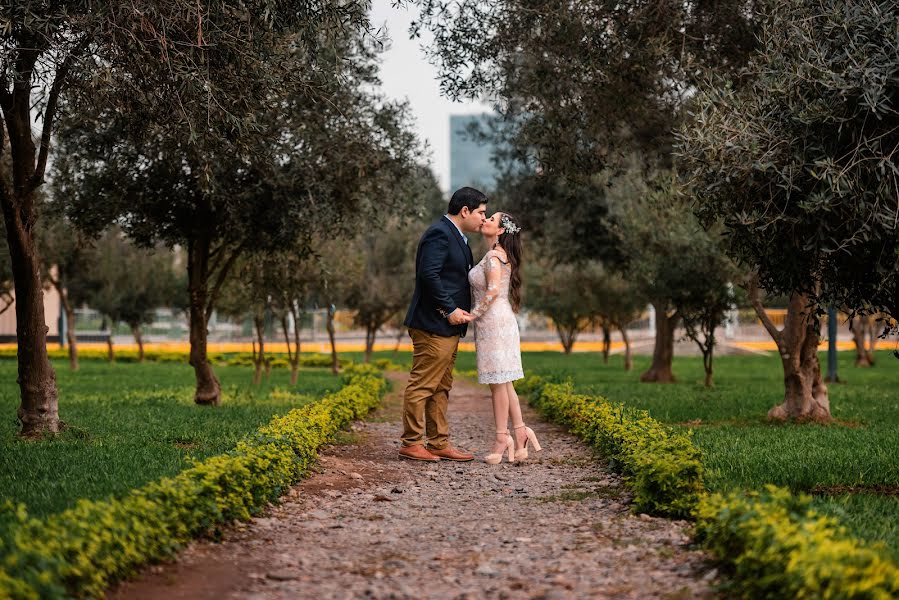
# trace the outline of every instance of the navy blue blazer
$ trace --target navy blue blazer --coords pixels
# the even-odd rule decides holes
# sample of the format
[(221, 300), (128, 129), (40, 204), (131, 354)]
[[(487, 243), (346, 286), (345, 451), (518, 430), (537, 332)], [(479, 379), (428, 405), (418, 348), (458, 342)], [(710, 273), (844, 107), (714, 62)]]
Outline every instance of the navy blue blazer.
[(439, 221), (430, 226), (420, 240), (416, 255), (416, 281), (412, 300), (404, 322), (407, 327), (424, 330), (445, 337), (464, 336), (467, 331), (467, 324), (450, 325), (445, 317), (458, 307), (468, 311), (471, 307), (471, 295), (468, 272), (473, 265), (473, 255), (458, 229), (447, 217), (442, 217)]

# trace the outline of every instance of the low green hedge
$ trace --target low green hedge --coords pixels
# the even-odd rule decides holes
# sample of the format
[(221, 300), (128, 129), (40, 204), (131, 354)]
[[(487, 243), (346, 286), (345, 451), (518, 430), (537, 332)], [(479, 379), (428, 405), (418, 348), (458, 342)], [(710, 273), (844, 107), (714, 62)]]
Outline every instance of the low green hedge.
[[(252, 352), (218, 352), (208, 354), (210, 362), (217, 365), (238, 366), (254, 366)], [(187, 363), (189, 356), (189, 350), (151, 350), (145, 350), (144, 357), (145, 362), (172, 363)], [(331, 367), (332, 359), (331, 354), (312, 353), (300, 355), (300, 367)], [(98, 360), (107, 361), (109, 352), (104, 348), (83, 348), (78, 351), (79, 360), (93, 361)], [(114, 362), (131, 363), (138, 362), (139, 354), (136, 349), (124, 348), (115, 352)], [(289, 368), (290, 364), (286, 353), (267, 353), (272, 368)], [(52, 359), (68, 359), (68, 348), (48, 347), (48, 356)], [(12, 348), (0, 348), (0, 359), (16, 359), (18, 349)], [(339, 358), (338, 363), (341, 369), (350, 365), (354, 362), (348, 358)]]
[(883, 554), (881, 545), (868, 546), (849, 535), (835, 519), (818, 514), (810, 508), (811, 498), (806, 495), (794, 495), (788, 490), (770, 485), (764, 490), (728, 494), (707, 494), (703, 488), (700, 450), (692, 444), (690, 432), (677, 432), (652, 419), (645, 411), (636, 411), (597, 397), (575, 394), (570, 383), (560, 384), (531, 376), (519, 386), (535, 407), (552, 420), (567, 426), (610, 460), (612, 468), (623, 474), (634, 495), (633, 510), (664, 516), (696, 518), (696, 539), (734, 576), (726, 586), (733, 597), (752, 598), (800, 598), (885, 600), (899, 597), (899, 568)]
[(692, 442), (690, 432), (678, 432), (651, 418), (647, 413), (612, 403), (602, 398), (575, 394), (570, 383), (550, 383), (533, 376), (526, 379), (521, 388), (528, 396), (531, 404), (552, 420), (566, 426), (593, 446), (609, 460), (613, 469), (623, 474), (634, 494), (633, 507), (635, 511), (662, 516), (686, 518), (691, 516), (704, 490), (702, 479), (703, 472), (700, 451)]
[(140, 565), (171, 556), (179, 547), (196, 536), (215, 532), (219, 525), (237, 519), (245, 520), (261, 511), (268, 503), (281, 495), (305, 473), (320, 446), (329, 441), (340, 428), (353, 419), (361, 417), (379, 404), (387, 384), (375, 367), (350, 367), (344, 374), (346, 386), (318, 402), (277, 417), (227, 453), (203, 461), (171, 478), (166, 478), (135, 490), (124, 498), (99, 501), (81, 501), (73, 508), (40, 520), (28, 517), (25, 506), (8, 503), (0, 509), (0, 598), (62, 598), (70, 595), (100, 597), (111, 583), (132, 573)]
[(727, 565), (733, 576), (730, 591), (744, 598), (801, 598), (886, 600), (899, 597), (899, 569), (881, 551), (882, 545), (866, 546), (848, 534), (835, 519), (817, 514), (810, 506), (811, 498), (806, 494), (794, 495), (788, 490), (771, 485), (760, 491), (708, 495), (701, 501), (697, 512), (696, 529), (697, 540), (717, 558)]
[[(210, 355), (210, 361), (216, 364), (231, 366), (254, 366), (252, 353), (245, 352), (237, 353), (222, 353)], [(303, 367), (332, 367), (332, 358), (330, 354), (301, 354), (299, 364)], [(287, 354), (267, 353), (269, 364), (272, 368), (290, 368), (290, 363)], [(346, 358), (338, 358), (338, 364), (342, 369), (354, 363), (352, 359)], [(188, 357), (187, 353), (183, 353), (183, 359), (186, 363)]]

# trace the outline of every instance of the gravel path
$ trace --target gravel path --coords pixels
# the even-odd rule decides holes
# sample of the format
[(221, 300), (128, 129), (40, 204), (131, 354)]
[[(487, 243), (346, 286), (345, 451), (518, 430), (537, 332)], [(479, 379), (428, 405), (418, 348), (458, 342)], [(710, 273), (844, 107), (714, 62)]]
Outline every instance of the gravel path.
[[(524, 415), (545, 448), (522, 465), (449, 462), (433, 464), (399, 460), (396, 455), (400, 426), (402, 378), (395, 376), (394, 392), (370, 421), (355, 424), (339, 443), (324, 450), (316, 473), (299, 485), (264, 517), (226, 531), (222, 543), (198, 542), (186, 549), (175, 564), (155, 566), (109, 593), (111, 598), (189, 598), (274, 600), (292, 598), (711, 598), (715, 572), (705, 562), (702, 554), (688, 547), (687, 523), (628, 514), (628, 497), (617, 476), (607, 471), (586, 446), (560, 428), (539, 421), (530, 410)], [(487, 388), (457, 380), (450, 403), (451, 438), (456, 445), (474, 451), (479, 458), (490, 449), (493, 427)]]

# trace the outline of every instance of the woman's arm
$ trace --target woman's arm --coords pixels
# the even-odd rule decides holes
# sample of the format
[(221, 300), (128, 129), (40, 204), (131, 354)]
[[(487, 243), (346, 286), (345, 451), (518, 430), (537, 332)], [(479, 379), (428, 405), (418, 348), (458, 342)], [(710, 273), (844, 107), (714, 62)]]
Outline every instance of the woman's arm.
[(484, 267), (486, 278), (486, 294), (469, 313), (476, 319), (483, 315), (497, 298), (499, 293), (500, 283), (502, 274), (500, 261), (495, 254), (489, 254)]

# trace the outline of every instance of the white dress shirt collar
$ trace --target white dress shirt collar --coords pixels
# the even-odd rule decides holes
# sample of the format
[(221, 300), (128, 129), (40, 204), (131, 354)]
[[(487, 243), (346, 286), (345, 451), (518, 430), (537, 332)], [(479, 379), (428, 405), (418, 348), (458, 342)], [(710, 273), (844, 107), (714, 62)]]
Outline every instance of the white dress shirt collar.
[(468, 244), (468, 240), (464, 233), (462, 231), (454, 221), (450, 218), (448, 214), (444, 215), (444, 216), (459, 232), (466, 244)]

